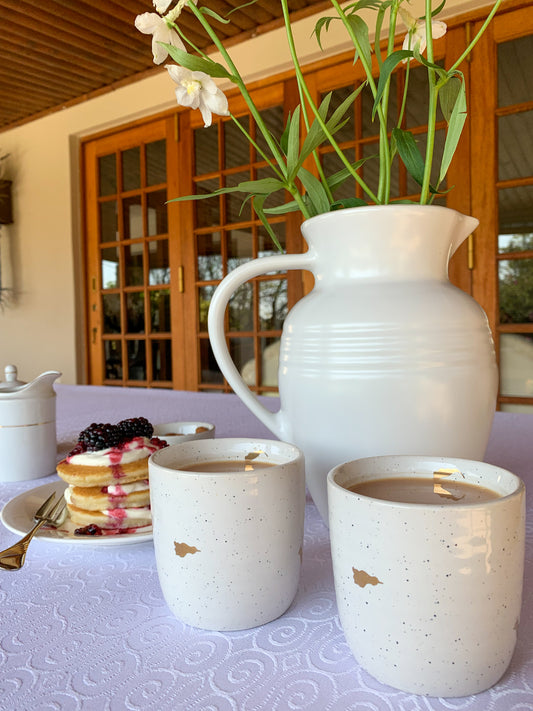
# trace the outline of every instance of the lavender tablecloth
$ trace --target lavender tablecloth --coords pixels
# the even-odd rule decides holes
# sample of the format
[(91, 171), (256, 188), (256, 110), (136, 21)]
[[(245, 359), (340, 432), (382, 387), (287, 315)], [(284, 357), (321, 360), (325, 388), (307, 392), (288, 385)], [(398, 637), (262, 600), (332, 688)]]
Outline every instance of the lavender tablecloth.
[[(100, 548), (33, 540), (24, 569), (16, 572), (0, 571), (0, 711), (296, 711), (523, 711), (533, 708), (533, 594), (531, 589), (533, 532), (528, 522), (524, 603), (517, 648), (511, 667), (496, 687), (475, 697), (444, 699), (417, 697), (383, 686), (362, 670), (352, 657), (339, 624), (334, 593), (328, 533), (312, 501), (308, 499), (301, 583), (296, 599), (284, 617), (258, 628), (234, 633), (204, 632), (184, 625), (170, 614), (160, 591), (151, 541), (129, 546)], [(70, 449), (80, 430), (95, 420), (115, 422), (122, 418), (143, 415), (154, 423), (173, 420), (206, 420), (216, 423), (217, 436), (273, 437), (234, 396), (166, 391), (57, 385), (58, 459)], [(533, 415), (497, 413), (486, 459), (520, 474), (533, 492)], [(55, 475), (32, 482), (0, 485), (0, 507), (20, 492), (55, 479)], [(0, 525), (0, 550), (15, 542), (16, 536)], [(272, 410), (279, 405), (276, 399), (262, 398)], [(528, 512), (533, 503), (529, 493)]]

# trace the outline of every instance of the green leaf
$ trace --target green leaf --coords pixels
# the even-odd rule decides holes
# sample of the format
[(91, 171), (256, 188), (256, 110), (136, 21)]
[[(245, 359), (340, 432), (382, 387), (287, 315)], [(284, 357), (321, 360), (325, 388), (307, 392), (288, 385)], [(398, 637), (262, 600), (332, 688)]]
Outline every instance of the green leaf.
[(381, 3), (377, 13), (376, 22), (375, 35), (374, 46), (378, 65), (381, 69), (382, 63), (382, 58), (380, 44), (381, 33), (384, 20), (385, 12), (392, 2), (385, 2)]
[[(328, 186), (332, 192), (343, 184), (345, 181), (353, 176), (352, 172), (346, 167), (328, 177), (327, 182)], [(355, 172), (369, 159), (377, 157), (377, 154), (372, 155), (351, 163), (351, 167)]]
[(300, 141), (299, 137), (300, 135), (300, 116), (301, 110), (299, 104), (295, 110), (291, 119), (288, 133), (287, 148), (287, 174), (290, 176), (293, 171), (293, 166), (296, 166), (298, 162), (298, 156)]
[(449, 122), (463, 84), (462, 80), (457, 76), (452, 76), (441, 88), (439, 92), (439, 101), (442, 112), (447, 122)]
[(330, 208), (330, 203), (326, 192), (320, 181), (311, 173), (305, 169), (301, 168), (298, 175), (306, 191), (310, 204), (311, 209), (314, 215), (328, 212)]
[(369, 38), (369, 33), (367, 24), (357, 15), (349, 15), (347, 19), (353, 31), (359, 45), (359, 51), (363, 56), (368, 67), (371, 66), (371, 56), (372, 50)]
[(448, 126), (439, 175), (439, 184), (444, 179), (458, 144), (467, 116), (466, 90), (464, 82), (461, 81), (459, 91), (454, 105), (452, 111)]
[(286, 214), (292, 212), (296, 212), (300, 211), (300, 207), (296, 201), (292, 200), (284, 204), (269, 208), (265, 208), (264, 212), (270, 215), (279, 215)]
[(323, 28), (327, 32), (329, 28), (330, 23), (334, 20), (338, 20), (338, 17), (321, 17), (317, 22), (314, 29), (312, 34), (315, 34), (319, 47), (322, 51), (323, 49), (321, 42), (321, 35)]
[(236, 186), (236, 190), (254, 195), (268, 195), (272, 193), (285, 188), (285, 184), (281, 181), (275, 178), (268, 177), (259, 180), (251, 181), (243, 181)]
[(170, 56), (180, 65), (192, 71), (201, 71), (212, 77), (233, 79), (233, 75), (226, 70), (222, 65), (209, 59), (205, 59), (188, 53), (169, 44), (161, 43), (167, 50)]
[(273, 230), (267, 219), (264, 211), (263, 206), (266, 196), (255, 197), (253, 204), (254, 210), (261, 221), (264, 227), (279, 251), (282, 252), (284, 251), (279, 241), (277, 236)]
[[(221, 16), (217, 13), (206, 6), (202, 6), (197, 9), (202, 14), (211, 17), (217, 21), (224, 24), (229, 24), (231, 21)], [(235, 10), (237, 9), (239, 8), (235, 8)]]
[(399, 50), (392, 53), (386, 58), (381, 67), (377, 90), (377, 91), (372, 111), (372, 119), (374, 119), (379, 103), (389, 80), (390, 76), (399, 63), (406, 59), (414, 56), (412, 50)]
[(400, 156), (410, 174), (419, 185), (422, 185), (424, 173), (424, 160), (419, 150), (412, 133), (395, 127), (392, 132)]
[(346, 208), (366, 206), (367, 204), (362, 198), (347, 198), (336, 201), (331, 205), (331, 211)]
[(288, 147), (288, 138), (291, 121), (291, 112), (289, 111), (286, 125), (282, 134), (280, 138), (280, 147), (284, 154), (287, 155)]

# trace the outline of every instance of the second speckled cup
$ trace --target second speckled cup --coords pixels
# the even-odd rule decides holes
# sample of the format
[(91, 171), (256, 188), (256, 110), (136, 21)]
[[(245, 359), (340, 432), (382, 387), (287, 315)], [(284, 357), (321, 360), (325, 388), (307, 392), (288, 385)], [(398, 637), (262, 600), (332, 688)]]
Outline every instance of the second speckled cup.
[[(178, 619), (194, 627), (222, 631), (245, 629), (261, 625), (281, 616), (294, 600), (299, 580), (302, 555), (305, 502), (304, 456), (295, 446), (277, 441), (233, 438), (191, 441), (160, 450), (149, 459), (149, 470), (155, 553), (160, 584), (167, 604)], [(199, 463), (237, 461), (249, 462), (245, 471), (193, 471)]]
[[(334, 468), (328, 476), (330, 534), (336, 596), (341, 624), (351, 650), (362, 667), (383, 683), (411, 693), (447, 697), (467, 696), (484, 690), (496, 683), (507, 669), (515, 647), (520, 613), (524, 562), (525, 496), (523, 481), (509, 471), (485, 463), (451, 458), (404, 456), (383, 456), (352, 461)], [(394, 480), (408, 478), (430, 480), (438, 503), (400, 503), (355, 492), (365, 482), (386, 478), (390, 490)], [(452, 494), (454, 481), (492, 490), (494, 499), (468, 504)]]

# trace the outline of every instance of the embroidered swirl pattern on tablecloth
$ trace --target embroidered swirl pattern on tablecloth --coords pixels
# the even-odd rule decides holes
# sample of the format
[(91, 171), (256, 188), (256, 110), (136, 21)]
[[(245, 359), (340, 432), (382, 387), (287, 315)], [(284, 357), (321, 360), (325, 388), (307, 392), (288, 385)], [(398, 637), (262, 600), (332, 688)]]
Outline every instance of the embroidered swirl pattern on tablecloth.
[[(337, 616), (327, 530), (310, 499), (306, 508), (306, 529), (301, 580), (296, 599), (284, 616), (260, 628), (232, 633), (206, 632), (187, 627), (173, 617), (163, 600), (158, 581), (152, 542), (122, 547), (102, 548), (33, 541), (23, 570), (16, 572), (0, 571), (0, 711), (522, 711), (533, 708), (533, 599), (531, 573), (533, 530), (529, 521), (523, 613), (517, 649), (511, 668), (496, 687), (475, 697), (460, 699), (422, 698), (384, 687), (358, 666), (347, 646)], [(156, 422), (180, 419), (201, 419), (215, 422), (218, 435), (270, 436), (233, 397), (183, 393), (142, 393), (113, 389), (58, 386), (58, 428), (61, 450), (66, 451), (79, 430), (94, 419), (114, 421), (141, 413)], [(532, 477), (531, 416), (498, 415), (488, 454), (489, 461), (514, 470), (528, 482)], [(20, 492), (55, 479), (51, 477), (31, 483), (3, 485), (0, 489), (1, 506)], [(15, 535), (0, 526), (0, 548), (14, 542)]]

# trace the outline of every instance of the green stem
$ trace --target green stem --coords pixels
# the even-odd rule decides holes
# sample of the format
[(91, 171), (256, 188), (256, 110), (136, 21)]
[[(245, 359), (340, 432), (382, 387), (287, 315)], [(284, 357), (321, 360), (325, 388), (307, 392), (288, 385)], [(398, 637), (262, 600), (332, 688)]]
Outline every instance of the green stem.
[[(435, 140), (437, 107), (438, 91), (435, 82), (435, 70), (428, 66), (427, 68), (429, 92), (428, 125), (424, 172), (420, 198), (420, 204), (427, 204), (429, 199), (431, 170), (432, 166)], [(433, 63), (434, 59), (433, 50), (432, 23), (432, 15), (431, 0), (425, 0), (425, 24), (428, 62)]]
[[(354, 171), (350, 163), (340, 148), (321, 117), (310, 93), (304, 78), (295, 49), (294, 40), (289, 15), (287, 0), (281, 0), (284, 17), (286, 32), (299, 90), (303, 93), (316, 118), (331, 146), (332, 146), (344, 165), (366, 193), (374, 202), (378, 202), (377, 198), (355, 170)], [(303, 100), (300, 101), (303, 105)]]
[(239, 89), (255, 121), (262, 133), (268, 146), (285, 177), (287, 173), (286, 165), (283, 156), (271, 135), (254, 103), (238, 70), (225, 48), (202, 14), (197, 8), (192, 0), (188, 0), (187, 5), (196, 17), (221, 54), (233, 75), (232, 79)]

